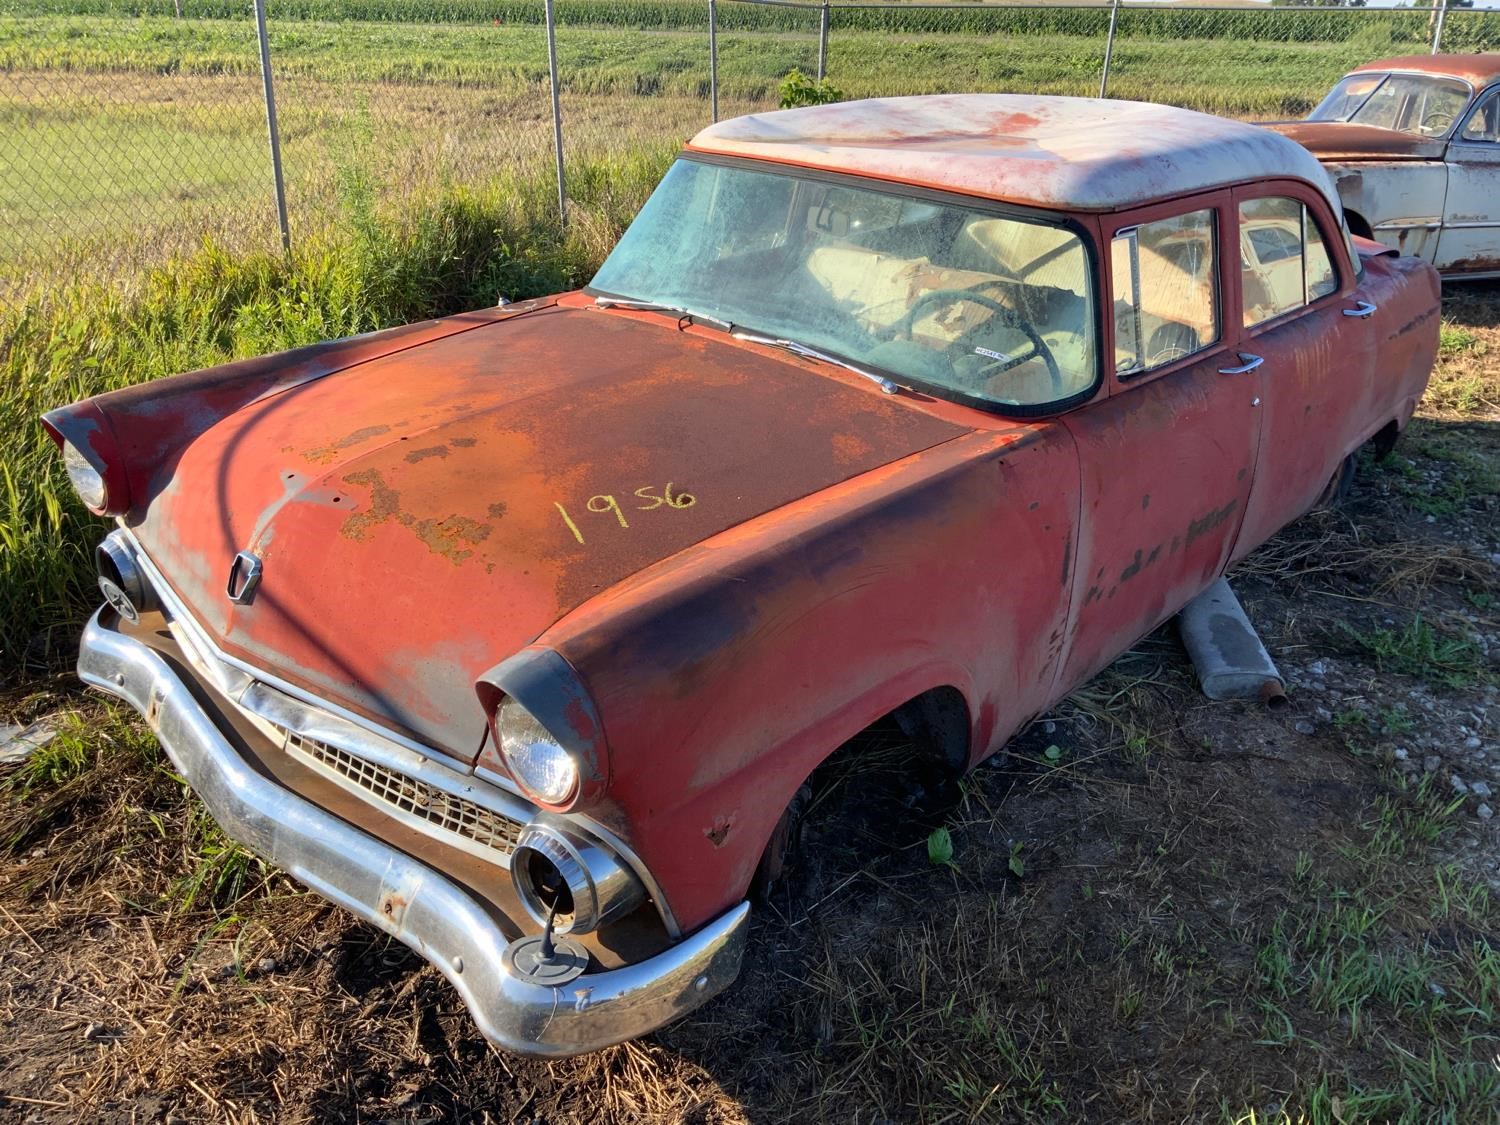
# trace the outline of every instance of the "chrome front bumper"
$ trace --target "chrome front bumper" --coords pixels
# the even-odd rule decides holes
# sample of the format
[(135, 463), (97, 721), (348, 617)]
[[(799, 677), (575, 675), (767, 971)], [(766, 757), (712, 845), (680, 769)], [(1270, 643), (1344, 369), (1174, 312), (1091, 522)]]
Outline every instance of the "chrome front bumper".
[(594, 1050), (647, 1033), (692, 1010), (728, 986), (738, 974), (748, 928), (749, 904), (740, 904), (661, 954), (624, 968), (588, 973), (559, 988), (543, 987), (520, 978), (510, 969), (506, 940), (493, 915), (472, 894), (441, 873), (325, 811), (255, 770), (238, 752), (173, 668), (152, 648), (112, 627), (110, 611), (100, 610), (89, 623), (82, 640), (78, 671), (85, 682), (125, 700), (143, 714), (176, 767), (229, 835), (319, 893), (410, 946), (441, 970), (462, 996), (482, 1033), (497, 1046), (526, 1055), (565, 1056)]

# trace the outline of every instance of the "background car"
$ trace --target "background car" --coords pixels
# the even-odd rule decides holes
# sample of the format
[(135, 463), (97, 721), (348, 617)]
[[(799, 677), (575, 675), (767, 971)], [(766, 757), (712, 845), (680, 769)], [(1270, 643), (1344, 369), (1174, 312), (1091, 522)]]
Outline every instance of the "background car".
[(1500, 277), (1500, 54), (1411, 56), (1372, 61), (1345, 76), (1303, 122), (1270, 123), (1269, 127), (1301, 143), (1323, 161), (1334, 178), (1352, 232), (1433, 263), (1446, 279)]

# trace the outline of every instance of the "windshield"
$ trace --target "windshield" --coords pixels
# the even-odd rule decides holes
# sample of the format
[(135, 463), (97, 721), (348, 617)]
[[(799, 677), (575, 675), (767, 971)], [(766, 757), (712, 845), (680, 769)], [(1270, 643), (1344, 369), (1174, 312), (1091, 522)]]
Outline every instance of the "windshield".
[(898, 382), (1001, 405), (1036, 406), (1068, 398), (1094, 385), (1096, 368), (1089, 258), (1079, 237), (1062, 227), (941, 202), (803, 176), (681, 159), (674, 165), (593, 280), (591, 292), (673, 306), (734, 324), (735, 329), (812, 348), (849, 362), (888, 373)]
[(1447, 133), (1468, 103), (1470, 91), (1464, 83), (1453, 79), (1404, 74), (1360, 73), (1343, 78), (1309, 116), (1308, 120), (1349, 122), (1385, 128), (1420, 136), (1441, 136)]

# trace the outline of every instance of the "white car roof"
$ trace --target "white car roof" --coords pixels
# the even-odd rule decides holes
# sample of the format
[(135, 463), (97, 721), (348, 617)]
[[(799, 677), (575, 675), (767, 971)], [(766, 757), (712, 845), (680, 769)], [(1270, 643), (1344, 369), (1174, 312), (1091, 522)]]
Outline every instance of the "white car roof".
[(698, 133), (689, 144), (690, 151), (754, 158), (911, 184), (1060, 210), (1111, 211), (1200, 190), (1275, 177), (1302, 180), (1323, 192), (1336, 216), (1342, 211), (1330, 177), (1311, 153), (1298, 144), (1267, 129), (1185, 109), (1142, 102), (1007, 94), (956, 94), (873, 99), (746, 115), (714, 124)]

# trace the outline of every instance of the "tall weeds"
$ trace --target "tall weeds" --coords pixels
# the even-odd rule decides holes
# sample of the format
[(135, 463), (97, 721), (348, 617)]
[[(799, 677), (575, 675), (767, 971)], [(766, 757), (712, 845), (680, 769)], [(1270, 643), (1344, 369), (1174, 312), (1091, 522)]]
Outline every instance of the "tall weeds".
[(94, 600), (90, 549), (105, 530), (74, 498), (55, 450), (36, 420), (45, 410), (124, 385), (355, 333), (573, 287), (586, 281), (663, 171), (671, 152), (664, 148), (570, 168), (573, 203), (566, 231), (557, 220), (554, 179), (544, 171), (504, 175), (482, 188), (439, 186), (408, 199), (399, 212), (376, 201), (389, 196), (351, 175), (342, 185), (343, 218), (336, 228), (301, 236), (291, 256), (268, 252), (235, 256), (210, 243), (139, 278), (112, 284), (83, 282), (34, 294), (0, 315), (0, 679), (67, 660), (82, 620)]

